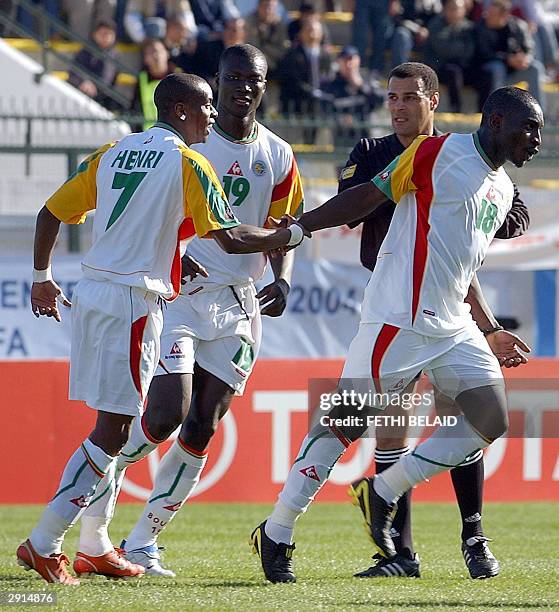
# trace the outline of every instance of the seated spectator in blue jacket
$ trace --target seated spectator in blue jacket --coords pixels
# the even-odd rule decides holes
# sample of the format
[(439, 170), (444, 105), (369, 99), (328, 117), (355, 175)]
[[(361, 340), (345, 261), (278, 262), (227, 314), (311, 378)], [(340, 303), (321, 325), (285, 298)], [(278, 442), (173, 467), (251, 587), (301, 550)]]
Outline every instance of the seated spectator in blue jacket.
[(364, 123), (368, 120), (372, 111), (384, 103), (384, 92), (380, 89), (375, 88), (370, 82), (364, 80), (360, 71), (361, 61), (357, 47), (345, 46), (337, 58), (337, 71), (334, 79), (323, 87), (325, 102), (324, 106), (334, 114), (338, 125), (336, 129), (335, 140), (337, 144), (353, 144), (358, 138), (368, 137), (368, 130), (362, 127), (354, 128), (356, 122)]
[[(91, 73), (109, 87), (113, 86), (119, 73), (114, 61), (116, 54), (114, 47), (116, 39), (116, 23), (107, 21), (97, 23), (90, 38), (102, 54), (100, 58), (84, 48), (74, 58), (75, 65)], [(111, 110), (115, 110), (119, 108), (113, 100), (98, 89), (94, 82), (73, 69), (69, 76), (69, 82), (74, 86), (100, 104)]]
[(520, 81), (526, 81), (530, 91), (544, 109), (544, 102), (542, 88), (542, 79), (545, 72), (543, 65), (535, 59), (533, 54), (534, 44), (526, 23), (511, 15), (511, 2), (507, 0), (491, 0), (481, 21), (476, 24), (476, 63), (482, 67), (479, 82), (482, 89), (480, 93), (481, 103), (493, 90), (508, 84), (514, 84)]
[(462, 111), (462, 90), (465, 84), (473, 84), (476, 76), (472, 74), (471, 65), (475, 50), (475, 45), (473, 33), (474, 25), (466, 17), (466, 5), (465, 0), (443, 0), (443, 10), (441, 15), (436, 16), (430, 21), (428, 26), (429, 34), (425, 49), (425, 61), (437, 72), (440, 82), (447, 86), (450, 104), (450, 110), (458, 113)]

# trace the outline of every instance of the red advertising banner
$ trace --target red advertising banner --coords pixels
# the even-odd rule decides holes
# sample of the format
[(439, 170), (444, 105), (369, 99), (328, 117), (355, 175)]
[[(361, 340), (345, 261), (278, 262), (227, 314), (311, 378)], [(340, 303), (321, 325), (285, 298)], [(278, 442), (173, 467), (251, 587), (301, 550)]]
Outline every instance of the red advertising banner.
[[(210, 448), (210, 457), (193, 500), (226, 502), (231, 501), (273, 502), (281, 488), (307, 429), (308, 380), (312, 378), (335, 378), (341, 372), (342, 362), (337, 360), (299, 360), (291, 361), (261, 360), (257, 365), (244, 396), (235, 399), (230, 414), (226, 416)], [(96, 413), (81, 403), (67, 400), (68, 363), (64, 361), (26, 362), (2, 362), (0, 369), (0, 406), (3, 426), (2, 439), (4, 463), (0, 503), (45, 503), (54, 492), (67, 459), (92, 428)], [(506, 371), (511, 422), (516, 432), (526, 424), (533, 437), (511, 437), (498, 440), (485, 452), (486, 499), (490, 501), (559, 500), (559, 365), (559, 360), (535, 359), (521, 368)], [(331, 480), (320, 493), (320, 500), (344, 501), (347, 483), (374, 470), (373, 454), (374, 439), (362, 439), (351, 447), (331, 474)], [(122, 501), (140, 501), (147, 498), (160, 457), (167, 447), (168, 442), (144, 461), (128, 471), (123, 488)], [(420, 501), (451, 501), (453, 496), (448, 475), (441, 475), (418, 487), (414, 497)]]

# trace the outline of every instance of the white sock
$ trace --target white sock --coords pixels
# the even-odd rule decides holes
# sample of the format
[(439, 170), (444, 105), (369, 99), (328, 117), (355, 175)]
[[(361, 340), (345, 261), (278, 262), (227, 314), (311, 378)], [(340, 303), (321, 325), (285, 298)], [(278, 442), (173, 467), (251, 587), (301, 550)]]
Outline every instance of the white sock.
[(95, 445), (87, 438), (71, 457), (66, 466), (57, 492), (46, 508), (38, 524), (30, 535), (30, 540), (33, 546), (42, 557), (60, 553), (63, 539), (66, 532), (78, 519), (91, 500), (100, 481), (116, 462), (116, 458), (107, 455), (102, 449)]
[(128, 439), (118, 458), (118, 470), (122, 470), (131, 465), (138, 462), (149, 454), (162, 442), (155, 439), (148, 432), (145, 424), (144, 417), (138, 417), (133, 420), (130, 430), (130, 434)]
[(188, 448), (178, 438), (164, 456), (159, 465), (151, 497), (146, 504), (140, 518), (129, 535), (126, 539), (126, 550), (133, 550), (152, 545), (156, 542), (158, 536), (173, 518), (195, 488), (207, 459), (207, 453), (201, 454), (194, 450)]
[(420, 482), (461, 464), (474, 453), (480, 449), (486, 448), (490, 443), (479, 435), (470, 425), (464, 416), (459, 416), (455, 427), (442, 426), (424, 442), (419, 445), (412, 453), (403, 457), (395, 464), (376, 477), (374, 481), (375, 491), (387, 501), (391, 503), (401, 496), (404, 492)]
[(300, 517), (300, 513), (285, 506), (282, 502), (278, 500), (271, 515), (267, 520), (265, 526), (265, 532), (268, 537), (277, 543), (283, 542), (289, 545), (292, 543), (292, 536), (296, 520)]
[(339, 434), (339, 438), (329, 429), (321, 427), (315, 427), (305, 438), (278, 499), (269, 521), (270, 525), (266, 529), (266, 533), (275, 541), (291, 541), (294, 524), (298, 517), (305, 512), (319, 490), (327, 480), (332, 469), (349, 445), (349, 441)]

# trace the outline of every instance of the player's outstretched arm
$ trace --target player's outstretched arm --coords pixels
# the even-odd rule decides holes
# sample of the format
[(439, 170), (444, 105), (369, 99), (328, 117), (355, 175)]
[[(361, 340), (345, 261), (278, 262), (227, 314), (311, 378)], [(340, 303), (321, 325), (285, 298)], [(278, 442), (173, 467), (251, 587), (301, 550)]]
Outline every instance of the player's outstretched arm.
[(370, 181), (346, 190), (330, 199), (320, 207), (305, 213), (300, 217), (299, 221), (304, 228), (310, 232), (326, 228), (341, 226), (363, 218), (372, 212), (385, 201), (387, 196)]
[(498, 323), (484, 297), (477, 275), (474, 275), (467, 295), (465, 300), (471, 307), (472, 316), (478, 326), (483, 332), (492, 351), (498, 359), (501, 366), (508, 367), (516, 367), (522, 364), (527, 363), (528, 359), (521, 351), (529, 353), (531, 349), (523, 340), (514, 334), (503, 329)]
[(214, 238), (224, 251), (231, 254), (239, 254), (271, 251), (279, 248), (296, 246), (302, 242), (303, 236), (302, 230), (297, 226), (290, 228), (267, 229), (244, 224), (240, 224), (232, 228), (212, 231), (210, 235)]
[(32, 310), (36, 317), (43, 315), (50, 317), (54, 317), (57, 321), (61, 320), (57, 305), (57, 299), (67, 306), (71, 306), (69, 300), (65, 297), (60, 288), (52, 279), (50, 268), (52, 254), (59, 234), (60, 222), (45, 206), (40, 211), (37, 218), (34, 243), (34, 280), (31, 291), (31, 300)]

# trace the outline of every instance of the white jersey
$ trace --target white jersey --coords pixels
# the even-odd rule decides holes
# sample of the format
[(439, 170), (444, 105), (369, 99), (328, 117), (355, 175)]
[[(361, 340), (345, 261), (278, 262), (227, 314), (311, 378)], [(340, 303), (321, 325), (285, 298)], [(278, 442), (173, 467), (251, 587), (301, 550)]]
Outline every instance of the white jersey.
[(239, 224), (228, 205), (220, 184), (211, 166), (203, 156), (189, 148), (171, 126), (159, 123), (147, 131), (128, 135), (118, 142), (105, 145), (85, 160), (63, 186), (47, 201), (46, 206), (54, 216), (67, 223), (82, 223), (86, 212), (95, 208), (92, 245), (82, 261), (83, 275), (95, 280), (106, 280), (155, 292), (168, 299), (177, 297), (180, 286), (181, 266), (178, 242), (196, 235), (203, 237), (212, 231), (233, 227)]
[[(212, 164), (221, 183), (236, 217), (243, 223), (259, 227), (265, 226), (268, 216), (279, 218), (285, 214), (298, 215), (303, 210), (303, 196), (301, 180), (291, 146), (261, 124), (256, 124), (255, 136), (244, 142), (234, 141), (213, 129), (205, 143), (193, 145), (194, 149), (205, 156)], [(203, 265), (209, 273), (209, 279), (196, 279), (203, 283), (234, 285), (259, 280), (265, 272), (266, 258), (263, 253), (243, 254), (227, 254), (213, 241), (194, 239), (188, 244), (187, 252)]]
[(476, 134), (450, 134), (440, 137), (420, 136), (382, 172), (373, 179), (374, 184), (397, 204), (388, 233), (379, 250), (378, 260), (365, 293), (361, 320), (365, 323), (381, 322), (429, 336), (448, 336), (456, 334), (470, 324), (469, 305), (463, 303), (475, 272), (481, 265), (496, 231), (502, 224), (512, 204), (514, 190), (512, 182), (503, 168), (494, 169), (481, 147)]

